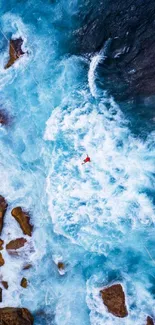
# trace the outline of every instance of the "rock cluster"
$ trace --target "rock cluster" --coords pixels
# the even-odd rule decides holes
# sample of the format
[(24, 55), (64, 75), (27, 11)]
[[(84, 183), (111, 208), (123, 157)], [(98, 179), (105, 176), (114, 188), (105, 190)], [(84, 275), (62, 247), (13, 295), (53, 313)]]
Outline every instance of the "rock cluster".
[[(14, 308), (1, 308), (0, 311), (0, 323), (3, 325), (32, 325), (33, 323), (33, 319), (30, 313), (26, 309)], [(11, 213), (20, 226), (22, 230), (25, 235), (31, 236), (32, 234), (33, 227), (30, 222), (30, 217), (27, 212), (23, 211), (21, 207), (18, 207), (13, 209)], [(23, 247), (27, 243), (27, 239), (23, 237), (21, 237), (10, 241), (10, 242), (6, 244), (6, 249), (8, 253), (12, 255), (16, 255), (18, 250)], [(3, 228), (4, 222), (4, 218), (7, 208), (8, 204), (3, 196), (0, 196), (0, 235), (1, 233)], [(28, 282), (26, 278), (22, 278), (20, 285), (24, 288), (27, 288)], [(1, 283), (4, 289), (8, 290), (8, 282), (1, 279)], [(4, 259), (1, 252), (0, 253), (0, 267), (2, 267), (5, 263)], [(3, 239), (0, 239), (0, 250), (3, 250), (3, 247), (4, 243)], [(23, 269), (24, 270), (28, 269), (32, 266), (30, 264), (26, 264)], [(0, 288), (0, 302), (2, 302), (2, 288)]]

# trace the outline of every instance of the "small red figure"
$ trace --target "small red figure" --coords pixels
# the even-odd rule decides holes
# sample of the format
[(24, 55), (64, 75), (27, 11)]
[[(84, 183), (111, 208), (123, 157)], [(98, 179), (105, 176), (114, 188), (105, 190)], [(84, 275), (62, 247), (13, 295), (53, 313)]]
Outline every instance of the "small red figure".
[(87, 154), (87, 156), (84, 160), (82, 164), (82, 165), (86, 163), (91, 161), (89, 156)]

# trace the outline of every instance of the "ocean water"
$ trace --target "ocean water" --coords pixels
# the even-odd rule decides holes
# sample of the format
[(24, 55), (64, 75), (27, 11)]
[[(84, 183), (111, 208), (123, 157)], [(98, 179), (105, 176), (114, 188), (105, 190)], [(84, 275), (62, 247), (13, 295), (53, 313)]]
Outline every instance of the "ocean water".
[[(0, 269), (0, 277), (9, 282), (9, 289), (4, 291), (1, 306), (19, 306), (28, 308), (34, 315), (36, 325), (118, 325), (145, 324), (147, 315), (155, 317), (154, 301), (155, 297), (155, 248), (154, 225), (155, 221), (154, 206), (154, 159), (155, 155), (154, 140), (155, 135), (153, 131), (143, 138), (140, 134), (134, 134), (130, 127), (130, 119), (114, 100), (105, 90), (97, 87), (97, 67), (106, 54), (106, 48), (90, 57), (70, 54), (75, 29), (80, 27), (79, 11), (86, 8), (89, 2), (65, 0), (55, 1), (28, 1), (2, 0), (0, 6), (1, 19), (0, 24), (0, 104), (10, 117), (10, 123), (8, 127), (0, 126), (0, 175), (1, 193), (7, 200), (9, 205), (6, 216), (2, 237), (6, 243), (12, 239), (23, 236), (22, 232), (16, 222), (11, 216), (11, 209), (16, 206), (21, 206), (30, 211), (34, 230), (32, 238), (27, 238), (29, 244), (20, 251), (18, 256), (11, 256), (4, 250), (5, 265)], [(121, 319), (115, 317), (108, 313), (100, 297), (100, 289), (113, 283), (122, 283), (126, 296), (126, 302), (129, 313), (128, 317)], [(7, 61), (10, 37), (21, 37), (24, 41), (23, 48), (27, 53), (22, 57), (8, 70), (3, 69)], [(23, 275), (29, 280), (28, 288), (24, 289), (19, 286)], [(60, 274), (56, 265), (60, 260), (66, 264), (64, 273)], [(85, 165), (81, 164), (87, 153), (91, 158), (91, 163)], [(34, 266), (30, 269), (22, 272), (22, 266), (29, 263)]]

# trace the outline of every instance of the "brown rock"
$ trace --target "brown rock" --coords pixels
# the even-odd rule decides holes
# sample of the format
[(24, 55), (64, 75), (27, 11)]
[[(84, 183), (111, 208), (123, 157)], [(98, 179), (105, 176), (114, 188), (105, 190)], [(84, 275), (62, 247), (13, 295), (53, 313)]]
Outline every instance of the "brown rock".
[(154, 325), (154, 323), (153, 319), (149, 316), (147, 317), (147, 321), (146, 325)]
[(24, 288), (27, 288), (28, 284), (27, 279), (26, 278), (22, 278), (21, 283), (20, 285)]
[(3, 246), (4, 242), (1, 238), (0, 240), (0, 250), (3, 250)]
[(120, 317), (122, 318), (127, 316), (128, 314), (128, 312), (125, 303), (125, 297), (122, 286), (119, 284), (115, 284), (117, 285), (111, 285), (113, 286), (104, 289), (100, 291), (102, 296), (103, 302), (108, 309), (108, 311), (114, 315), (115, 316)]
[(1, 253), (0, 254), (0, 267), (2, 267), (5, 263), (5, 262)]
[(9, 53), (10, 57), (8, 62), (5, 67), (5, 69), (9, 68), (10, 67), (14, 64), (16, 60), (18, 60), (20, 56), (24, 54), (24, 52), (23, 52), (21, 47), (22, 47), (23, 42), (22, 38), (18, 38), (20, 39), (10, 40)]
[(8, 283), (9, 282), (5, 281), (0, 282), (2, 283), (3, 287), (7, 290), (9, 286), (8, 287)]
[(2, 288), (0, 288), (0, 304), (2, 301)]
[(19, 308), (8, 307), (4, 308), (0, 308), (0, 315), (1, 325), (33, 325), (33, 318), (31, 314), (28, 310), (24, 308)]
[(21, 207), (17, 207), (13, 209), (11, 213), (12, 213), (12, 215), (16, 220), (19, 224), (21, 228), (22, 229), (24, 234), (27, 235), (31, 236), (32, 234), (33, 227), (30, 223), (30, 218), (27, 212), (23, 211)]
[(24, 266), (23, 269), (23, 270), (27, 270), (33, 267), (32, 266), (31, 264), (28, 264)]
[(57, 267), (58, 265), (58, 269), (62, 271), (63, 270), (65, 269), (65, 266), (63, 262), (58, 262)]
[(27, 241), (26, 239), (22, 238), (18, 238), (16, 239), (11, 241), (6, 245), (6, 249), (9, 250), (16, 250), (24, 246)]
[(7, 209), (8, 204), (7, 203), (4, 197), (0, 195), (0, 234), (1, 234), (3, 227), (4, 216)]

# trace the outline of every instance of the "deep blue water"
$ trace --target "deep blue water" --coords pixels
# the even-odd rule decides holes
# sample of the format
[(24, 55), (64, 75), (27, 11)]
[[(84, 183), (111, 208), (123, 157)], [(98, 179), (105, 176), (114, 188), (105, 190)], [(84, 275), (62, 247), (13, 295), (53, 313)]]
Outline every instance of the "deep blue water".
[[(154, 134), (144, 129), (144, 133), (148, 134), (144, 139), (130, 128), (130, 115), (126, 115), (115, 102), (104, 90), (98, 89), (95, 81), (96, 69), (104, 53), (95, 54), (91, 60), (86, 57), (69, 54), (75, 29), (80, 26), (78, 12), (89, 3), (77, 0), (59, 1), (1, 1), (0, 8), (1, 19), (0, 26), (0, 104), (11, 117), (10, 127), (0, 127), (0, 175), (1, 193), (9, 202), (3, 236), (6, 242), (14, 238), (22, 236), (22, 232), (10, 214), (12, 208), (20, 205), (31, 212), (34, 232), (29, 244), (18, 257), (11, 257), (4, 251), (5, 264), (1, 269), (1, 275), (9, 284), (9, 290), (4, 292), (2, 306), (25, 306), (35, 315), (35, 325), (118, 325), (145, 324), (146, 315), (155, 316), (154, 304), (155, 294), (155, 249), (154, 224), (155, 220), (153, 207), (154, 189)], [(121, 320), (108, 313), (98, 292), (105, 286), (118, 282), (122, 284), (126, 294), (126, 301), (129, 314), (127, 318)], [(9, 70), (3, 70), (8, 58), (9, 40), (21, 36), (24, 41), (24, 49), (29, 53), (17, 61)], [(30, 282), (26, 290), (20, 287), (20, 281), (24, 274)], [(56, 264), (62, 260), (66, 266), (64, 275), (59, 274)], [(22, 272), (22, 267), (25, 262), (34, 264), (32, 269)], [(91, 158), (91, 163), (83, 166), (81, 163), (88, 153)]]

